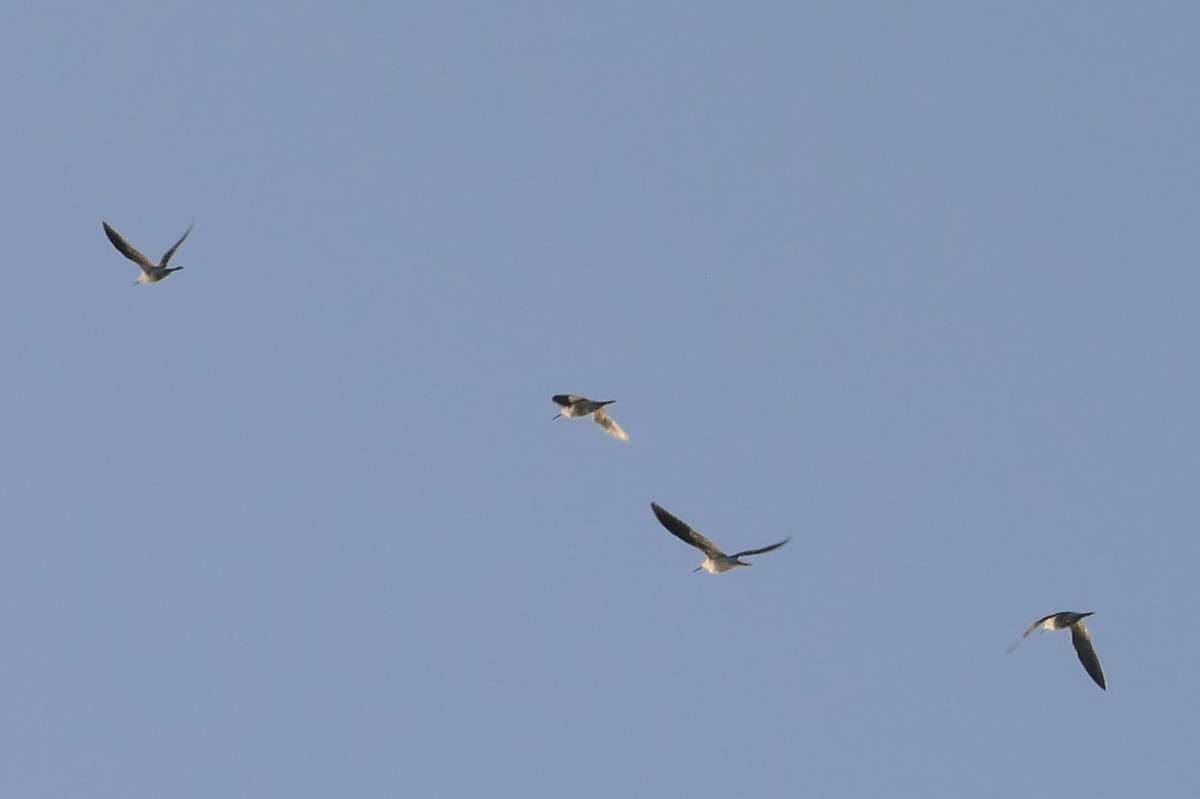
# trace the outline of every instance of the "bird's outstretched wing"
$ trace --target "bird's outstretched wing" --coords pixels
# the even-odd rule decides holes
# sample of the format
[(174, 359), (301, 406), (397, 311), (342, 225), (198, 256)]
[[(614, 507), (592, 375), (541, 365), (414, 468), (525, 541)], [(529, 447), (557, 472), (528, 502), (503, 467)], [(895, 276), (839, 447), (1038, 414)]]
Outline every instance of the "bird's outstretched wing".
[(779, 548), (788, 543), (791, 539), (790, 535), (789, 537), (779, 542), (763, 548), (748, 550), (737, 553), (731, 557), (737, 558), (771, 552)]
[(156, 266), (143, 254), (126, 241), (121, 235), (106, 222), (102, 222), (106, 235), (115, 248), (124, 256), (128, 259), (134, 262), (144, 269), (152, 269)]
[(1018, 641), (1011, 646), (1005, 653), (1010, 653), (1014, 650), (1030, 635), (1041, 627), (1045, 622), (1056, 614), (1050, 614), (1036, 621), (1029, 626)]
[(161, 267), (166, 267), (174, 254), (188, 236), (190, 233), (194, 223), (192, 223), (182, 236), (164, 255), (160, 264)]
[(602, 427), (606, 432), (623, 441), (629, 441), (629, 436), (611, 416), (604, 409), (597, 409), (593, 415), (596, 423)]
[(720, 549), (710, 540), (699, 533), (686, 523), (655, 503), (651, 503), (652, 509), (659, 522), (671, 533), (686, 543), (704, 551), (706, 555), (712, 558), (725, 556)]
[(1099, 687), (1106, 690), (1106, 682), (1100, 661), (1093, 645), (1090, 634), (1083, 622), (1079, 621), (1072, 625), (1070, 629), (1072, 638), (1072, 642), (1080, 661), (1087, 672)]

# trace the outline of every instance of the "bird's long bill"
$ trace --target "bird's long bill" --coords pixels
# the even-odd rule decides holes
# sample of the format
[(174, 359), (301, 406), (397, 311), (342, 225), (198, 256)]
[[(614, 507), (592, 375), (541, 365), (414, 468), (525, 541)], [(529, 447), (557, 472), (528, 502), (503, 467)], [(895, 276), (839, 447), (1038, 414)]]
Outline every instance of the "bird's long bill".
[(693, 569), (693, 573), (697, 572), (703, 569), (703, 565), (701, 565)]

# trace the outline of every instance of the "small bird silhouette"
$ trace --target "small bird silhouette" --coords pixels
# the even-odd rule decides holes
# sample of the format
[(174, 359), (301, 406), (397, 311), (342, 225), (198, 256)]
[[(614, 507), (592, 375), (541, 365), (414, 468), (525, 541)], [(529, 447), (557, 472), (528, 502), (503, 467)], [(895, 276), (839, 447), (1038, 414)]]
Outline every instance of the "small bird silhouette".
[(596, 423), (602, 427), (606, 432), (623, 441), (628, 441), (629, 437), (616, 421), (604, 409), (606, 405), (614, 404), (615, 400), (603, 401), (596, 401), (577, 395), (554, 395), (551, 400), (562, 407), (562, 411), (552, 418), (556, 419), (560, 417), (575, 418), (592, 415)]
[(183, 266), (169, 268), (168, 264), (175, 252), (189, 235), (193, 225), (190, 225), (183, 235), (163, 256), (159, 264), (154, 264), (144, 255), (130, 244), (113, 228), (106, 222), (102, 222), (106, 235), (115, 248), (124, 256), (138, 265), (143, 270), (137, 283), (155, 283), (167, 277), (171, 272), (182, 270)]
[(1082, 620), (1095, 612), (1058, 612), (1044, 617), (1031, 624), (1021, 637), (1007, 652), (1012, 651), (1031, 634), (1036, 630), (1060, 630), (1066, 628), (1070, 629), (1073, 645), (1083, 667), (1099, 687), (1106, 690), (1106, 680), (1089, 632)]
[(789, 542), (790, 537), (766, 547), (742, 551), (732, 555), (726, 555), (710, 540), (657, 504), (652, 502), (651, 507), (659, 522), (671, 533), (686, 543), (703, 551), (706, 555), (704, 562), (693, 571), (704, 569), (711, 573), (722, 573), (740, 566), (749, 566), (753, 564), (740, 561), (742, 557), (767, 553), (777, 549)]

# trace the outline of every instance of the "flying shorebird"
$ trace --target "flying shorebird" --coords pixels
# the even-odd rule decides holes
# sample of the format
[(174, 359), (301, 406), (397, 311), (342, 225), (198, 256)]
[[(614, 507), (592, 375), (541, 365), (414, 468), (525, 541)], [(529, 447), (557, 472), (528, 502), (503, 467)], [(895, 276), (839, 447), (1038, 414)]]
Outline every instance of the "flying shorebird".
[(1099, 687), (1106, 690), (1106, 680), (1089, 632), (1082, 619), (1094, 614), (1090, 612), (1058, 612), (1044, 617), (1033, 623), (1016, 643), (1007, 652), (1011, 652), (1035, 630), (1060, 630), (1068, 627), (1071, 632), (1072, 642), (1080, 661), (1087, 672)]
[(656, 517), (667, 530), (683, 541), (703, 551), (706, 555), (704, 562), (693, 571), (704, 569), (711, 573), (722, 573), (740, 566), (751, 566), (752, 564), (740, 560), (741, 557), (766, 553), (778, 549), (790, 541), (790, 536), (782, 541), (763, 548), (742, 551), (732, 555), (726, 555), (710, 540), (657, 504), (652, 502), (651, 507)]
[(561, 406), (562, 410), (554, 419), (564, 416), (570, 418), (574, 418), (592, 415), (596, 423), (602, 427), (606, 432), (623, 441), (628, 441), (629, 437), (621, 427), (609, 415), (603, 408), (615, 402), (611, 400), (607, 401), (594, 401), (578, 395), (554, 395), (551, 400)]
[(128, 259), (134, 262), (143, 270), (139, 278), (138, 283), (155, 283), (167, 277), (171, 272), (183, 269), (183, 267), (168, 267), (168, 263), (176, 251), (188, 236), (192, 228), (192, 224), (183, 235), (163, 256), (159, 264), (155, 264), (130, 244), (113, 228), (106, 222), (102, 222), (106, 235), (115, 248)]

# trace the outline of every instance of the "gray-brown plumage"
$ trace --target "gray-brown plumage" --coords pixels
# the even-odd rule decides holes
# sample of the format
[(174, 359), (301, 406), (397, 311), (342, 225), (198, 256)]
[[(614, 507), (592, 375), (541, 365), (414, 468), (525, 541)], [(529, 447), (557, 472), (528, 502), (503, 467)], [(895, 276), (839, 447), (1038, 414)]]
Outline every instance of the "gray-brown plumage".
[(1106, 679), (1098, 656), (1096, 652), (1089, 632), (1082, 619), (1095, 614), (1092, 612), (1058, 612), (1044, 617), (1031, 624), (1022, 636), (1008, 651), (1012, 651), (1034, 631), (1070, 629), (1073, 646), (1082, 665), (1098, 686), (1106, 690)]
[(175, 252), (189, 235), (193, 225), (190, 225), (183, 235), (163, 256), (160, 262), (156, 264), (152, 262), (143, 254), (134, 247), (106, 222), (102, 222), (106, 235), (115, 248), (125, 257), (139, 266), (142, 271), (138, 283), (155, 283), (167, 277), (171, 272), (183, 269), (183, 267), (169, 267), (168, 265)]

